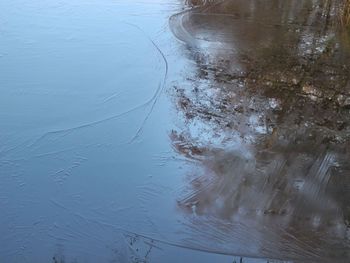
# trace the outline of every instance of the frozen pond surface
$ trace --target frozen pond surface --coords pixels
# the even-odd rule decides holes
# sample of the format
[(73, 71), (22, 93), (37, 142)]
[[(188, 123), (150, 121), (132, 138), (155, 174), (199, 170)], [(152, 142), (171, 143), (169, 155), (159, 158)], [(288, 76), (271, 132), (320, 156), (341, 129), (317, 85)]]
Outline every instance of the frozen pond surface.
[(113, 0), (34, 1), (14, 0), (0, 3), (0, 262), (51, 262), (55, 263), (106, 262), (266, 262), (268, 258), (293, 262), (350, 262), (350, 191), (349, 142), (350, 104), (349, 53), (338, 36), (322, 24), (334, 7), (325, 5), (324, 1), (267, 1), (264, 9), (258, 1), (216, 1), (206, 4), (168, 0), (129, 1)]

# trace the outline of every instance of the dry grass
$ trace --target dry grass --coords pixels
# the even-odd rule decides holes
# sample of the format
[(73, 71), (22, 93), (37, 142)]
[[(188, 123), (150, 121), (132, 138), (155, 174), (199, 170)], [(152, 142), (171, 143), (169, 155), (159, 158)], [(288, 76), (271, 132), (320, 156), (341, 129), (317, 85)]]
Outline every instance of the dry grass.
[(344, 0), (344, 3), (341, 12), (341, 16), (340, 18), (342, 26), (347, 27), (350, 31), (350, 0)]

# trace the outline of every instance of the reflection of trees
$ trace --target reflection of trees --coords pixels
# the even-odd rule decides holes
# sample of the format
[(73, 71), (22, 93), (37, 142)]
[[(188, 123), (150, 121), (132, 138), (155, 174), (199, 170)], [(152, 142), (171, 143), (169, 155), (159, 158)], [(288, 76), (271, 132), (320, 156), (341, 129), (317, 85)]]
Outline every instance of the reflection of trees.
[(196, 66), (194, 75), (189, 73), (187, 87), (176, 87), (177, 108), (184, 118), (185, 127), (171, 134), (174, 146), (179, 152), (199, 162), (203, 173), (193, 175), (188, 191), (178, 205), (195, 218), (192, 228), (205, 238), (212, 238), (218, 247), (222, 247), (218, 241), (220, 234), (222, 243), (238, 242), (237, 235), (243, 240), (253, 239), (259, 250), (252, 245), (244, 248), (242, 253), (252, 253), (256, 255), (325, 261), (332, 257), (335, 262), (349, 259), (350, 239), (349, 227), (350, 215), (350, 166), (348, 162), (350, 155), (350, 56), (337, 36), (334, 25), (337, 1), (277, 1), (239, 0), (235, 1), (223, 1), (216, 5), (206, 4), (193, 10), (173, 17), (171, 23), (175, 35), (188, 45), (187, 53)]

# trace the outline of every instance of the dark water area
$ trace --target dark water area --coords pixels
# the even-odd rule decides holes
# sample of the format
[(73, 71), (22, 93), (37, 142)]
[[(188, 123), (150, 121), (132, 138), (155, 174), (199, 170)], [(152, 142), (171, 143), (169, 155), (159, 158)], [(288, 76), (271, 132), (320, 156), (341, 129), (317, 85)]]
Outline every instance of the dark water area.
[(249, 263), (276, 262), (350, 262), (350, 36), (339, 25), (340, 0), (274, 0), (179, 1), (167, 0), (131, 1), (113, 0), (33, 1), (16, 0), (0, 2), (0, 262), (50, 262), (54, 263), (107, 262), (241, 262)]

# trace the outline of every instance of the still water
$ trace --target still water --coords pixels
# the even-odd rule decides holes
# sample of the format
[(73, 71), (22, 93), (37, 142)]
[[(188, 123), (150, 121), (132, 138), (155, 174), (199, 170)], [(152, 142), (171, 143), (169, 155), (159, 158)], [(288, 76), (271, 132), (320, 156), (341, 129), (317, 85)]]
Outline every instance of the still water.
[(150, 0), (145, 1), (99, 0), (48, 1), (40, 0), (0, 1), (0, 262), (51, 262), (55, 263), (106, 262), (276, 262), (350, 262), (350, 254), (350, 64), (349, 39), (335, 25), (338, 2), (310, 0), (260, 1), (256, 0), (204, 1)]

